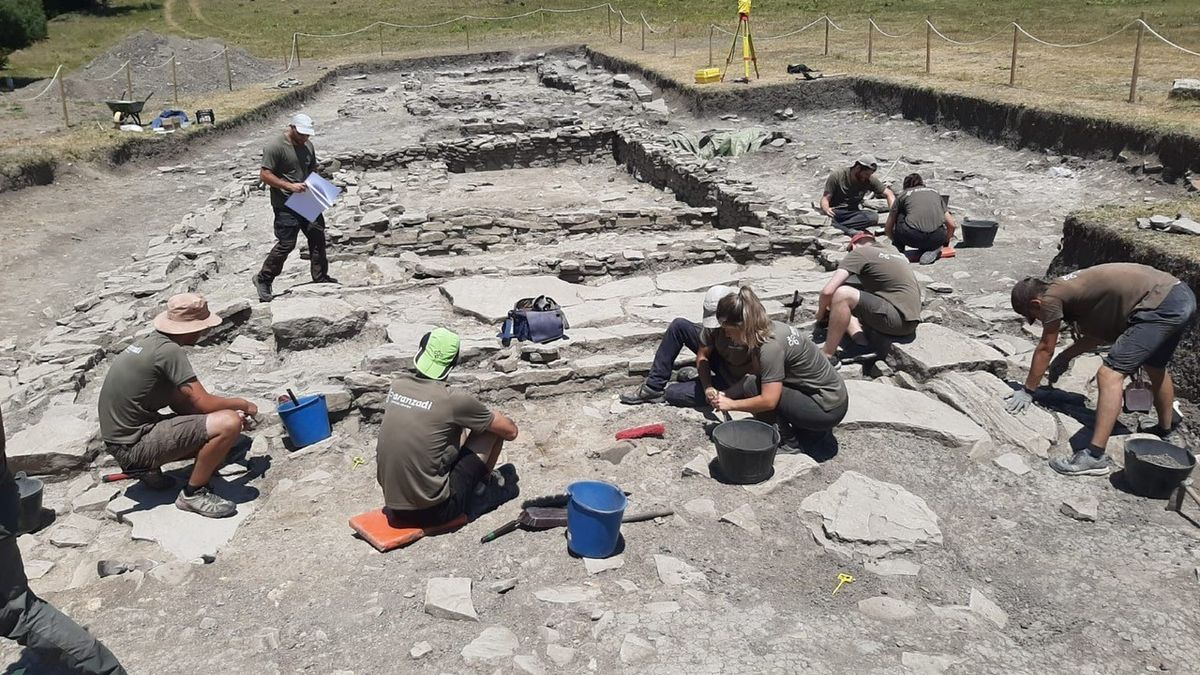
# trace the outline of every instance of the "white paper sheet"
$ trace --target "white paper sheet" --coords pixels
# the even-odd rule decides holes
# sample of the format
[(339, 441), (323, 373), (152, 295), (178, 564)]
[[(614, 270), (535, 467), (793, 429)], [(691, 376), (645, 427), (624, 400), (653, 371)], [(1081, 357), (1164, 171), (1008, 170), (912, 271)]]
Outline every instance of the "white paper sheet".
[(308, 188), (305, 192), (293, 193), (285, 203), (286, 207), (296, 212), (310, 222), (315, 221), (323, 212), (334, 204), (341, 193), (340, 189), (314, 172), (309, 175), (304, 181)]

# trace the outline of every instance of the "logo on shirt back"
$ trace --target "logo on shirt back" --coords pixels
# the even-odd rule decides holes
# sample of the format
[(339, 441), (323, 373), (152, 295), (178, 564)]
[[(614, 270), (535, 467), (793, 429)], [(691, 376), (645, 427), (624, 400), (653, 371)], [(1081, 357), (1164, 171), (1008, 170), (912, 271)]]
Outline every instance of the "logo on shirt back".
[(789, 327), (789, 333), (787, 339), (788, 345), (793, 347), (801, 345), (801, 339), (799, 334), (795, 327)]
[(393, 390), (389, 390), (386, 402), (391, 405), (408, 409), (414, 409), (431, 410), (432, 406), (432, 402), (415, 399), (398, 393)]
[(881, 252), (878, 257), (882, 258), (891, 259), (901, 261), (908, 262), (907, 257), (903, 255), (895, 253), (887, 253)]
[(142, 353), (143, 349), (140, 345), (130, 345), (124, 351), (128, 353), (134, 354), (138, 354)]
[(1068, 274), (1061, 277), (1060, 278), (1061, 281), (1070, 281), (1074, 279), (1078, 276), (1078, 272), (1073, 272)]

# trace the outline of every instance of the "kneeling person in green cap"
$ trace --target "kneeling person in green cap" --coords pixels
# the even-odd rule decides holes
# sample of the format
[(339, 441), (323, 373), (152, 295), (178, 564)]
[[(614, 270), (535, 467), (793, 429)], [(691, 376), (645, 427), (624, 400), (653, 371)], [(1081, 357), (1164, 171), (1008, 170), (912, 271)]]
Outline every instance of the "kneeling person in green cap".
[(446, 523), (465, 513), (472, 514), (472, 501), (483, 493), (489, 479), (497, 481), (510, 498), (515, 495), (515, 475), (502, 472), (493, 479), (493, 473), (504, 442), (517, 439), (518, 427), (509, 417), (489, 409), (475, 397), (450, 387), (445, 381), (459, 358), (460, 340), (457, 334), (439, 327), (422, 337), (414, 362), (414, 373), (402, 375), (394, 380), (385, 401), (385, 411), (377, 445), (377, 479), (383, 490), (387, 515), (396, 525), (430, 527)]

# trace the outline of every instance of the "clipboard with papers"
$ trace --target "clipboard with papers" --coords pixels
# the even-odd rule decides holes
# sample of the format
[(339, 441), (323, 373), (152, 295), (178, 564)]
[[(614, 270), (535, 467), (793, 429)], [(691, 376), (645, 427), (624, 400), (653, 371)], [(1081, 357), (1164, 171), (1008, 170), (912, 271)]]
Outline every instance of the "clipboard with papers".
[(309, 174), (304, 183), (307, 187), (307, 191), (294, 193), (286, 199), (285, 206), (303, 217), (310, 222), (315, 221), (323, 212), (334, 204), (342, 190), (314, 172)]

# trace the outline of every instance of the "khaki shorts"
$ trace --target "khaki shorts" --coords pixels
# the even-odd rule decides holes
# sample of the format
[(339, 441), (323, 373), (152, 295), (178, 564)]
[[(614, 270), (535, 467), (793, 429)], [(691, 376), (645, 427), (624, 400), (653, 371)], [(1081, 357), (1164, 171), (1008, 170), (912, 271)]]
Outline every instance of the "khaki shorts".
[(107, 444), (107, 448), (123, 470), (132, 470), (156, 468), (174, 461), (194, 457), (209, 439), (206, 424), (206, 415), (182, 415), (168, 418), (157, 423), (147, 431), (132, 445)]
[(888, 301), (872, 293), (860, 290), (858, 303), (852, 311), (852, 315), (857, 318), (864, 327), (887, 336), (896, 337), (902, 337), (914, 334), (919, 321), (905, 321), (900, 314), (898, 309)]

